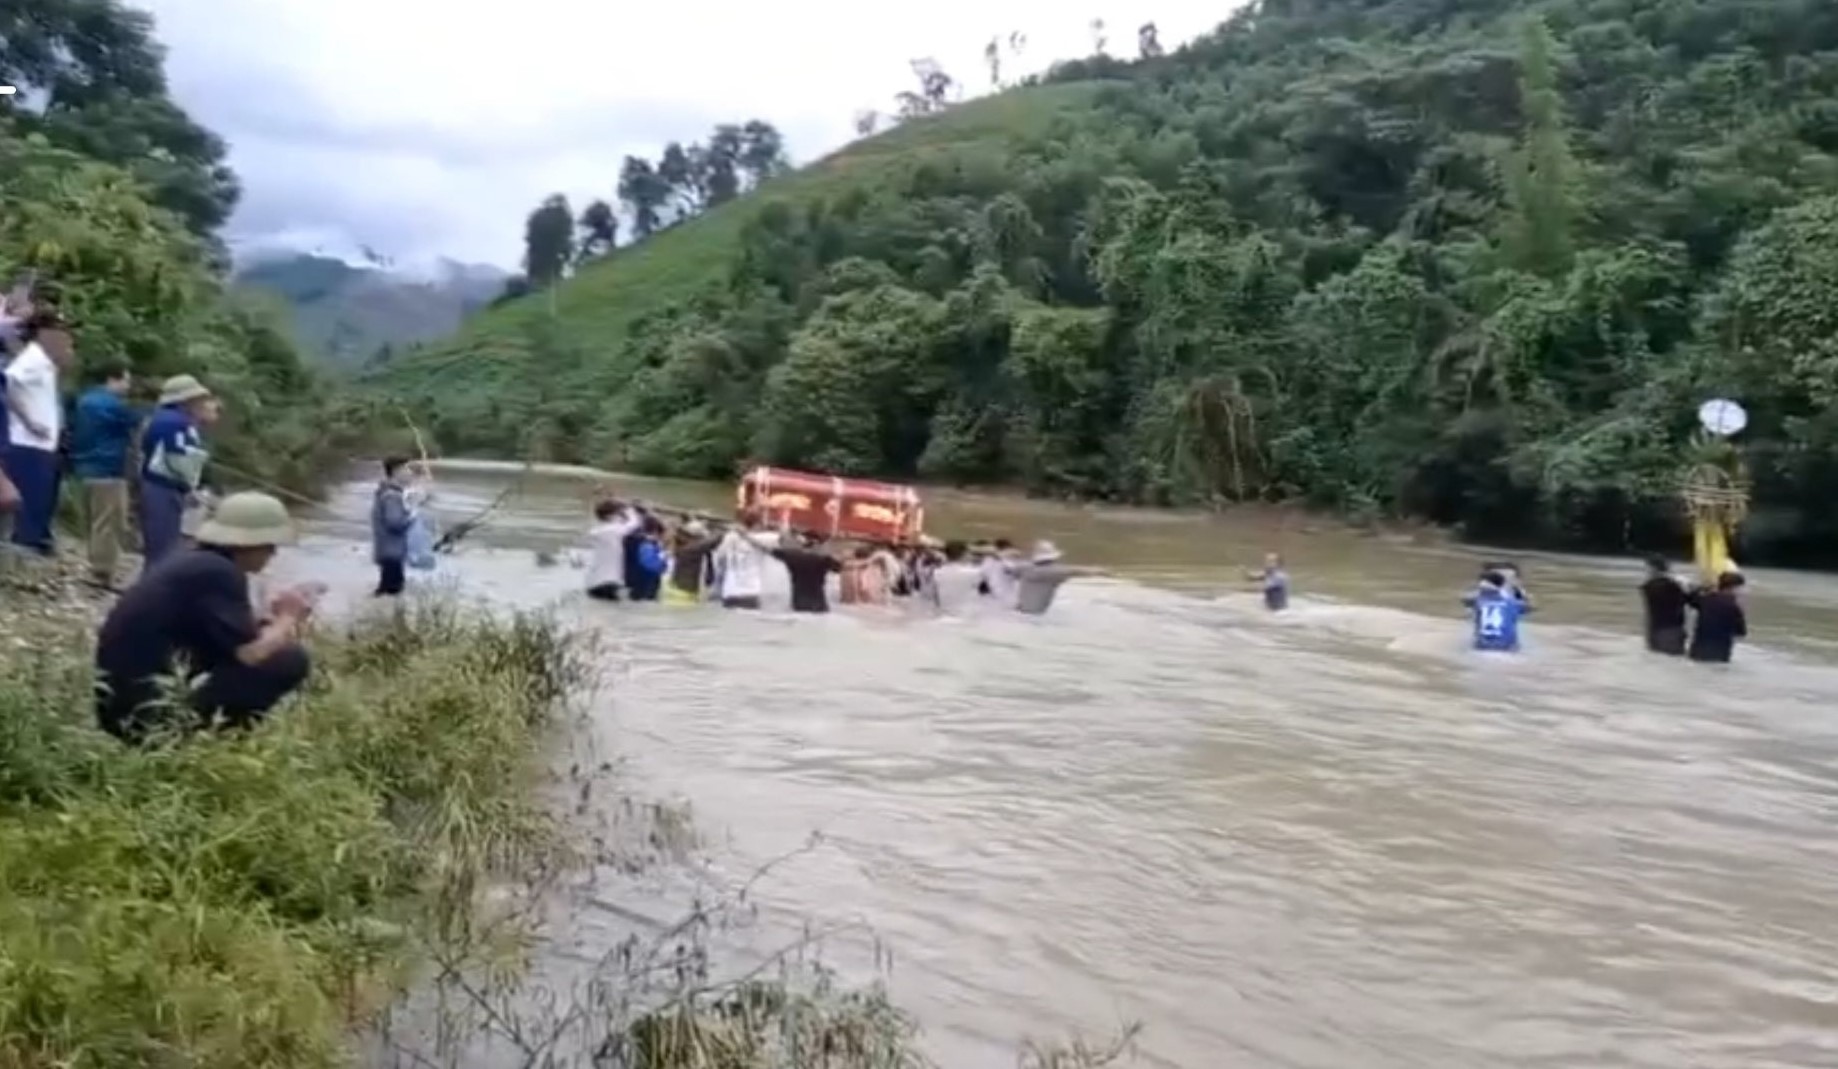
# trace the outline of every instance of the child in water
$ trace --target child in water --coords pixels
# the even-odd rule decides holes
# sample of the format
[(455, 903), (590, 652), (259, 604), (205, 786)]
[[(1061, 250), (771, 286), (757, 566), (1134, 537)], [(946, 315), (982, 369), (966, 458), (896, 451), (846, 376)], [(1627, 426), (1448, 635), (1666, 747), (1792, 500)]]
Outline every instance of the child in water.
[(1266, 553), (1262, 570), (1254, 570), (1248, 573), (1248, 578), (1261, 582), (1265, 606), (1271, 611), (1282, 611), (1288, 606), (1290, 581), (1280, 555), (1276, 553)]

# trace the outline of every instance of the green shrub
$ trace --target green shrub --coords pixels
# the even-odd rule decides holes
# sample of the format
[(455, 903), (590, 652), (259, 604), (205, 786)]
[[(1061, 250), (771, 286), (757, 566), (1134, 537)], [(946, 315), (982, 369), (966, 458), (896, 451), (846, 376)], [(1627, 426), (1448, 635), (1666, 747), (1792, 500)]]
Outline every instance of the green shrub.
[(541, 743), (568, 694), (590, 682), (583, 641), (543, 615), (491, 617), (432, 602), (364, 621), (313, 642), (318, 669), (308, 691), (255, 733), (131, 751), (94, 730), (84, 642), (71, 635), (62, 654), (0, 657), (0, 1066), (312, 1067), (345, 1064), (351, 1028), (387, 1004), (411, 977), (419, 948), (459, 938), (475, 920), (486, 881), (568, 861), (566, 842), (540, 800)]

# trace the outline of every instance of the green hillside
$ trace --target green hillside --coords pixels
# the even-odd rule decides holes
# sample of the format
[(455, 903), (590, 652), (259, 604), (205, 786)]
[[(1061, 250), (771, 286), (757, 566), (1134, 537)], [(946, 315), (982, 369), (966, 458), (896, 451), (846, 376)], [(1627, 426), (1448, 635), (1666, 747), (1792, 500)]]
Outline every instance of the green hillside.
[(1161, 503), (1288, 499), (1458, 523), (1477, 536), (1616, 546), (1675, 538), (1679, 478), (1698, 457), (1691, 412), (1707, 395), (1737, 396), (1754, 415), (1744, 439), (1757, 499), (1744, 559), (1831, 559), (1838, 540), (1838, 312), (1838, 5), (1805, 0), (1266, 0), (1177, 54), (1130, 65), (1102, 59), (1063, 65), (1048, 81), (907, 123), (589, 267), (562, 285), (479, 317), (456, 337), (384, 368), (376, 383), (426, 414), (446, 448), (561, 457), (679, 476), (725, 476), (741, 458), (901, 477), (1017, 484), (1039, 492)]
[[(797, 172), (775, 180), (755, 193), (589, 264), (551, 294), (541, 293), (482, 311), (457, 336), (396, 359), (373, 381), (432, 415), (444, 446), (520, 454), (534, 436), (543, 455), (573, 461), (610, 460), (583, 440), (580, 431), (629, 373), (628, 331), (645, 316), (723, 290), (747, 229), (769, 205), (826, 205), (831, 199), (877, 188), (926, 158), (956, 161), (967, 151), (1004, 151), (1013, 136), (1043, 133), (1062, 117), (1088, 111), (1098, 86), (1059, 84), (983, 99), (864, 140)], [(555, 358), (564, 360), (563, 377), (555, 378)]]

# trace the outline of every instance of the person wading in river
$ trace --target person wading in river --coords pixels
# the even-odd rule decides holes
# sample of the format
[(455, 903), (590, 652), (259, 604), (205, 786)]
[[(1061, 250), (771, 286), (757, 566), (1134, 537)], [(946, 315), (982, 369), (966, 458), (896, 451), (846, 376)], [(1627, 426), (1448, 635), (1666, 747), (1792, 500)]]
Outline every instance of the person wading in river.
[(1726, 663), (1731, 661), (1736, 640), (1747, 638), (1746, 616), (1737, 593), (1745, 586), (1745, 578), (1739, 572), (1727, 571), (1718, 576), (1715, 590), (1696, 590), (1687, 596), (1688, 603), (1697, 610), (1696, 625), (1692, 633), (1687, 655), (1690, 660), (1706, 663)]
[(997, 538), (993, 544), (993, 551), (985, 556), (981, 563), (981, 577), (980, 592), (1006, 607), (1013, 607), (1016, 602), (1016, 585), (1013, 570), (1020, 562), (1018, 554), (1012, 542), (1006, 538)]
[(823, 551), (821, 539), (814, 535), (806, 535), (796, 544), (782, 546), (771, 551), (773, 556), (785, 565), (789, 576), (792, 612), (805, 613), (828, 613), (829, 609), (826, 587), (829, 576), (842, 571), (842, 564), (828, 553)]
[(96, 644), (97, 714), (102, 729), (134, 745), (164, 718), (160, 677), (179, 676), (185, 705), (225, 727), (251, 726), (308, 678), (311, 660), (297, 640), (324, 588), (316, 585), (288, 588), (271, 599), (266, 618), (259, 622), (252, 608), (248, 578), (266, 568), (279, 546), (293, 542), (292, 523), (282, 502), (264, 493), (247, 492), (228, 495), (199, 529), (197, 548), (178, 551), (149, 569), (118, 600), (102, 624)]
[(373, 544), (373, 560), (379, 570), (379, 581), (374, 594), (379, 597), (398, 597), (405, 588), (409, 530), (415, 521), (414, 512), (407, 500), (406, 484), (409, 477), (408, 459), (392, 456), (383, 462), (383, 477), (375, 491), (370, 518)]
[(711, 555), (720, 541), (720, 536), (711, 536), (703, 522), (692, 520), (681, 525), (674, 533), (674, 543), (670, 576), (664, 591), (665, 604), (692, 605), (701, 600), (710, 567)]
[(629, 599), (634, 602), (656, 602), (659, 598), (665, 573), (668, 568), (668, 560), (663, 543), (664, 525), (655, 516), (647, 514), (641, 517), (638, 528), (627, 534), (623, 540), (625, 578)]
[(642, 521), (638, 515), (618, 501), (604, 499), (594, 506), (595, 526), (589, 531), (590, 561), (586, 578), (586, 592), (591, 599), (619, 602), (626, 581), (626, 537), (635, 531)]
[(967, 546), (963, 541), (953, 540), (945, 543), (943, 550), (944, 562), (931, 573), (930, 587), (939, 612), (948, 615), (961, 614), (974, 609), (979, 596), (983, 576), (979, 566), (969, 562)]
[(757, 514), (750, 510), (741, 510), (737, 515), (738, 523), (724, 534), (712, 554), (716, 576), (718, 596), (723, 608), (758, 610), (764, 590), (764, 567), (769, 551), (779, 544), (775, 533), (752, 530), (757, 522)]
[(1269, 611), (1282, 611), (1288, 607), (1290, 582), (1280, 554), (1267, 553), (1261, 569), (1250, 572), (1248, 578), (1261, 583), (1264, 603)]
[(1684, 655), (1686, 645), (1686, 613), (1689, 593), (1672, 573), (1666, 558), (1656, 555), (1647, 558), (1648, 574), (1640, 589), (1645, 612), (1647, 648), (1653, 652), (1674, 656)]
[(1518, 627), (1521, 617), (1531, 610), (1530, 604), (1510, 586), (1508, 578), (1498, 570), (1484, 573), (1477, 588), (1462, 599), (1471, 612), (1473, 621), (1473, 648), (1480, 651), (1493, 652), (1518, 652), (1520, 648)]
[(1016, 592), (1014, 606), (1020, 613), (1028, 615), (1042, 615), (1051, 607), (1061, 586), (1069, 579), (1104, 575), (1100, 569), (1071, 566), (1061, 564), (1062, 554), (1052, 542), (1043, 540), (1037, 543), (1028, 563), (1010, 566), (1008, 570), (1014, 579)]
[(841, 565), (840, 599), (844, 605), (888, 605), (891, 597), (886, 570), (875, 558), (876, 551), (872, 545), (859, 545), (849, 559)]

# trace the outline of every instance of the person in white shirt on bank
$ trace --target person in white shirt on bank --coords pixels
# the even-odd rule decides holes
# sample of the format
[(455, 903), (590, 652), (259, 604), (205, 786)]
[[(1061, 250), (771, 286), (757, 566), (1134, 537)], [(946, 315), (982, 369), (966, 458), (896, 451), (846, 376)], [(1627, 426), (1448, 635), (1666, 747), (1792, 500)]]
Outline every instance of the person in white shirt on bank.
[(586, 592), (591, 599), (618, 602), (626, 585), (625, 564), (625, 539), (642, 524), (642, 513), (617, 501), (605, 500), (595, 505), (596, 525), (588, 532), (591, 556), (586, 579)]
[(37, 312), (23, 324), (24, 346), (5, 368), (5, 402), (8, 412), (4, 469), (19, 498), (12, 543), (47, 556), (53, 552), (53, 522), (56, 513), (60, 471), (58, 449), (63, 427), (63, 407), (58, 380), (71, 361), (73, 346), (68, 326), (52, 312)]

